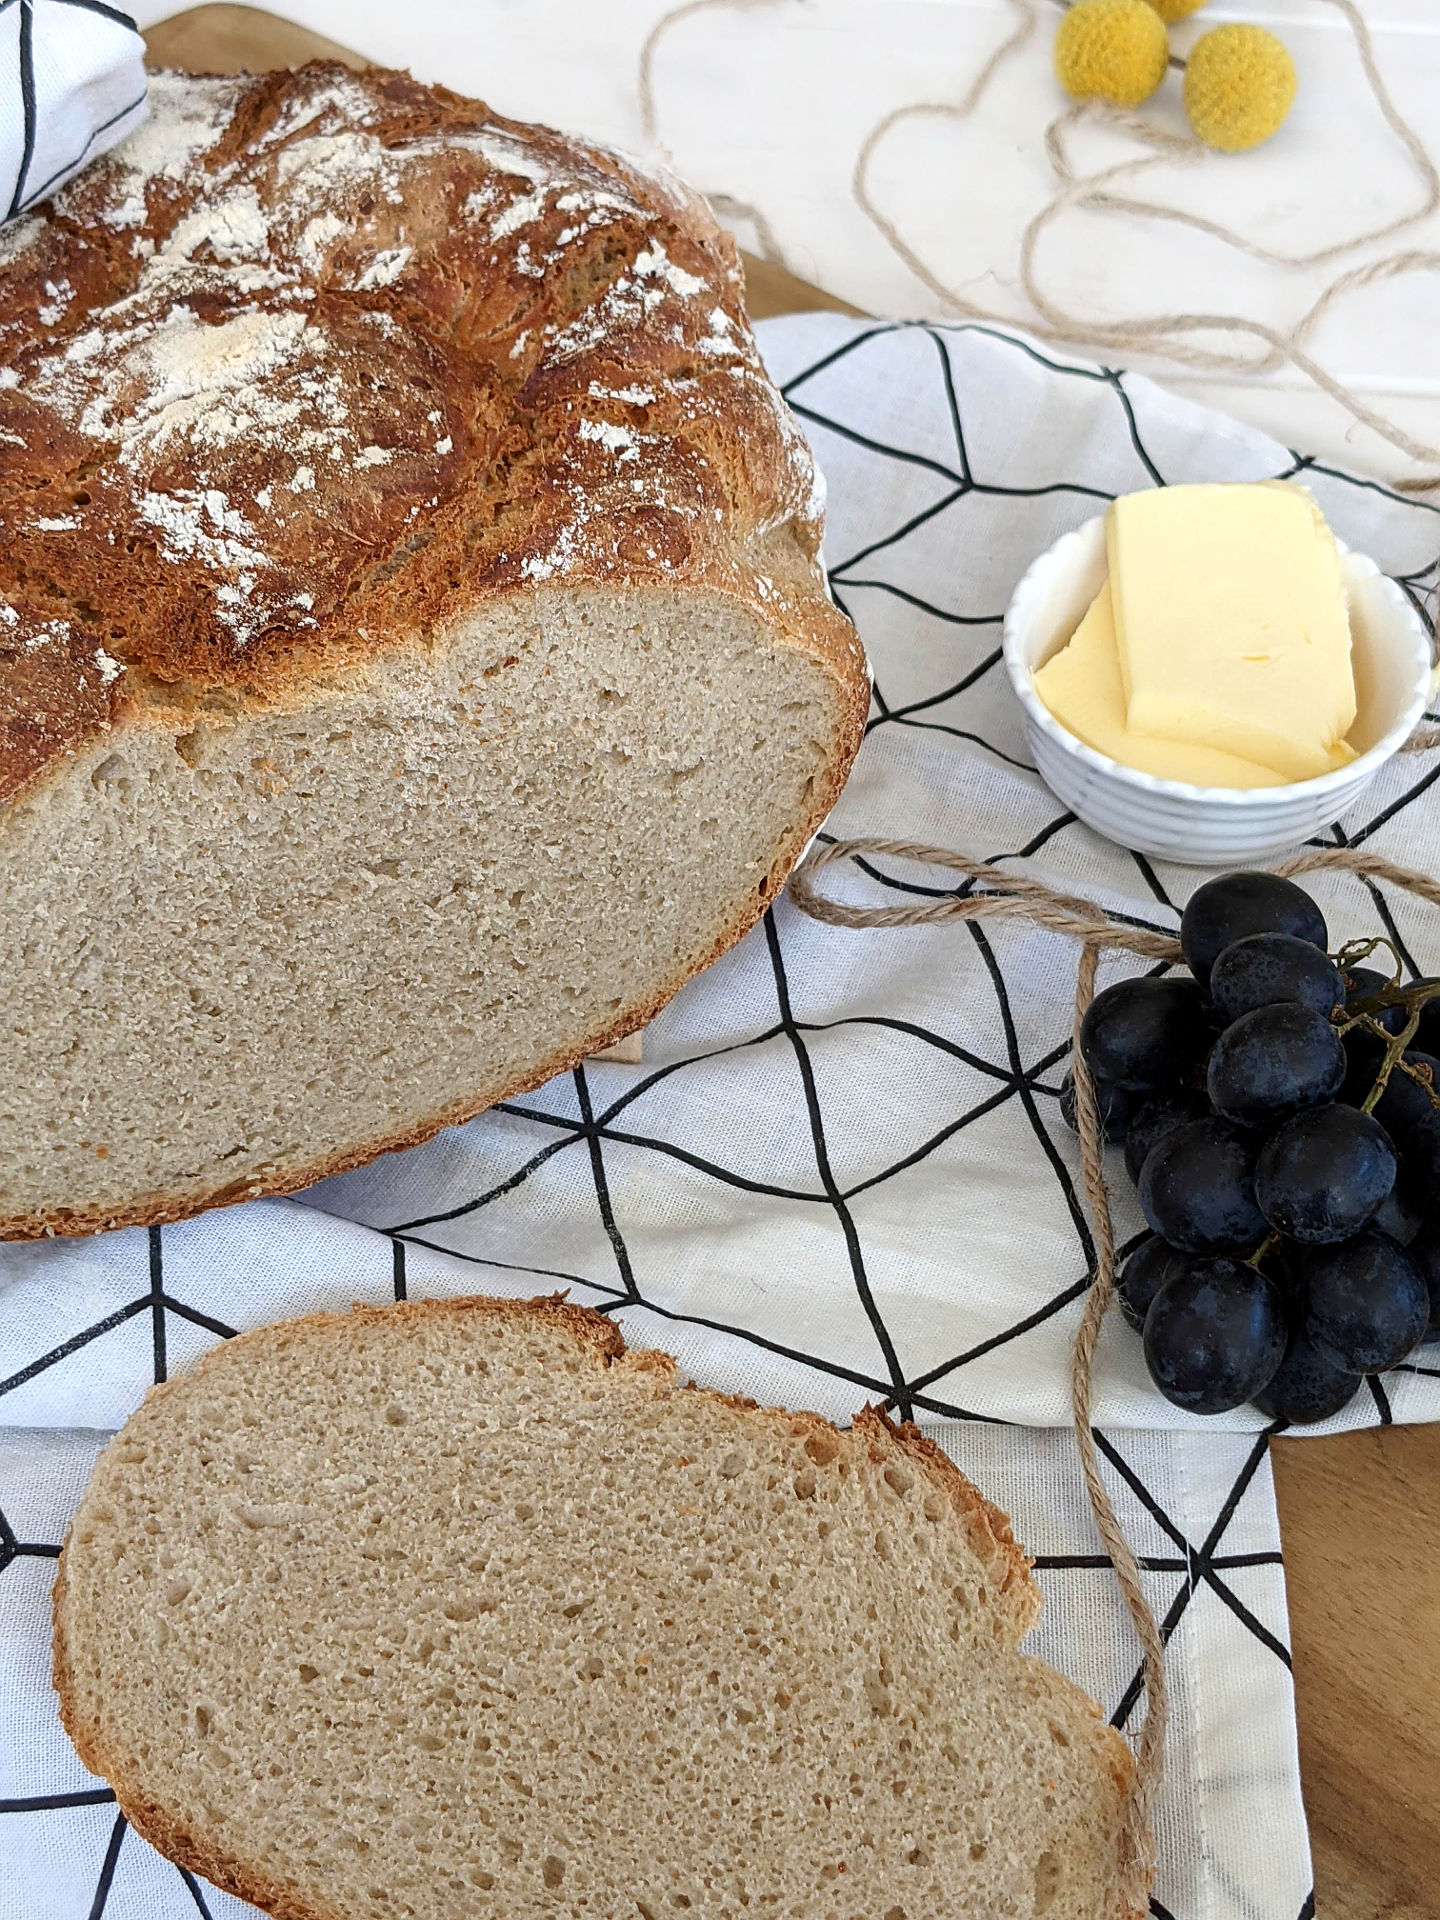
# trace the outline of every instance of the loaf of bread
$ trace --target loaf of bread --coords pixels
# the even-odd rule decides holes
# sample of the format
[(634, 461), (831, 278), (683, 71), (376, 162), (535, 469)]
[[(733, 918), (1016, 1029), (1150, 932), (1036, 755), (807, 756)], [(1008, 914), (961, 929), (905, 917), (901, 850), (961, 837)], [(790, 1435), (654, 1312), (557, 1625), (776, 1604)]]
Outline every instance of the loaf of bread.
[(695, 196), (623, 159), (393, 73), (317, 66), (254, 78), (154, 77), (149, 125), (0, 240), (0, 971), (8, 1001), (0, 1044), (0, 1236), (23, 1237), (172, 1219), (209, 1205), (292, 1189), (469, 1116), (633, 1030), (755, 921), (835, 798), (855, 751), (868, 699), (862, 653), (816, 567), (821, 501), (810, 453), (755, 354), (734, 247)]
[(608, 1320), (565, 1303), (472, 1299), (313, 1315), (236, 1338), (149, 1396), (101, 1457), (70, 1530), (55, 1591), (55, 1675), (65, 1727), (137, 1830), (181, 1864), (286, 1920), (674, 1920), (1002, 1920), (1137, 1920), (1146, 1898), (1119, 1838), (1129, 1750), (1070, 1681), (1017, 1649), (1040, 1599), (1007, 1522), (920, 1432), (866, 1411), (851, 1429), (682, 1386), (667, 1355), (629, 1352)]

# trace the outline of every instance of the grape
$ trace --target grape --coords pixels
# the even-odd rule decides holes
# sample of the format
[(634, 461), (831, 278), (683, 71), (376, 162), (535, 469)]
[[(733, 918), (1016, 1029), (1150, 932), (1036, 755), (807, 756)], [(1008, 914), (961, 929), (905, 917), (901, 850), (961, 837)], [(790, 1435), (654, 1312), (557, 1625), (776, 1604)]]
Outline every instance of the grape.
[(1408, 1245), (1414, 1240), (1421, 1224), (1421, 1215), (1404, 1197), (1397, 1185), (1385, 1199), (1370, 1221), (1370, 1225), (1403, 1245)]
[[(1389, 977), (1372, 968), (1361, 966), (1345, 969), (1343, 977), (1347, 986), (1346, 1003), (1353, 1010), (1356, 1003), (1371, 999), (1390, 983)], [(1399, 1006), (1392, 1006), (1374, 1011), (1374, 1016), (1386, 1031), (1393, 1034), (1399, 1033), (1407, 1022), (1406, 1010)]]
[(1414, 1124), (1407, 1133), (1400, 1147), (1399, 1187), (1402, 1195), (1425, 1220), (1440, 1214), (1440, 1111), (1426, 1116)]
[(1142, 1329), (1150, 1303), (1167, 1280), (1193, 1265), (1196, 1257), (1172, 1247), (1157, 1235), (1146, 1236), (1129, 1254), (1116, 1276), (1116, 1297), (1123, 1316), (1138, 1331)]
[(1176, 1127), (1157, 1144), (1146, 1159), (1139, 1184), (1140, 1204), (1150, 1228), (1173, 1246), (1189, 1253), (1216, 1253), (1249, 1249), (1264, 1235), (1267, 1225), (1256, 1201), (1253, 1178), (1256, 1147), (1234, 1128), (1213, 1117)]
[[(1426, 1002), (1421, 1006), (1415, 1044), (1421, 1049), (1433, 1055), (1440, 1055), (1440, 997)], [(1416, 986), (1432, 986), (1440, 983), (1432, 975), (1418, 979), (1412, 984)]]
[(1338, 1098), (1348, 1105), (1361, 1106), (1372, 1088), (1385, 1052), (1382, 1040), (1357, 1026), (1342, 1034), (1342, 1043), (1346, 1056), (1346, 1074)]
[[(1126, 1142), (1130, 1117), (1137, 1103), (1137, 1095), (1114, 1087), (1103, 1081), (1095, 1080), (1094, 1085), (1097, 1110), (1104, 1139), (1109, 1143), (1118, 1145)], [(1059, 1097), (1061, 1115), (1067, 1127), (1078, 1134), (1077, 1098), (1073, 1073), (1067, 1070), (1062, 1082)]]
[(1302, 1004), (1327, 1017), (1346, 997), (1339, 971), (1322, 951), (1309, 942), (1281, 932), (1246, 935), (1224, 949), (1213, 964), (1208, 987), (1217, 1009), (1227, 1023), (1259, 1007), (1284, 1001)]
[(1211, 1052), (1206, 1083), (1213, 1106), (1224, 1117), (1245, 1126), (1272, 1125), (1301, 1110), (1333, 1098), (1344, 1082), (1347, 1058), (1338, 1033), (1324, 1017), (1309, 1008), (1291, 1003), (1276, 1003), (1247, 1013), (1224, 1030)]
[(1209, 1101), (1203, 1093), (1185, 1087), (1137, 1097), (1137, 1104), (1132, 1113), (1125, 1143), (1125, 1162), (1132, 1181), (1138, 1184), (1144, 1162), (1153, 1146), (1176, 1126), (1211, 1116)]
[(1328, 1244), (1350, 1239), (1365, 1226), (1395, 1185), (1396, 1159), (1388, 1134), (1375, 1118), (1345, 1106), (1324, 1106), (1303, 1111), (1282, 1125), (1263, 1145), (1256, 1164), (1255, 1189), (1258, 1205), (1270, 1225), (1290, 1238), (1307, 1244)]
[(1166, 1281), (1150, 1304), (1144, 1327), (1144, 1353), (1151, 1376), (1161, 1393), (1173, 1403), (1196, 1413), (1217, 1414), (1237, 1407), (1260, 1392), (1275, 1373), (1286, 1348), (1287, 1330), (1279, 1296), (1270, 1281), (1255, 1268), (1226, 1257), (1194, 1260), (1185, 1271)]
[(1191, 895), (1182, 915), (1180, 937), (1185, 960), (1202, 987), (1209, 982), (1211, 970), (1221, 952), (1238, 939), (1257, 933), (1286, 933), (1326, 950), (1329, 938), (1322, 913), (1310, 896), (1290, 881), (1260, 872), (1235, 872), (1206, 882)]
[(1428, 1341), (1440, 1340), (1440, 1230), (1431, 1224), (1420, 1230), (1411, 1241), (1407, 1250), (1425, 1279), (1430, 1305), (1430, 1317), (1426, 1337)]
[(1338, 1368), (1312, 1345), (1303, 1332), (1293, 1332), (1281, 1364), (1266, 1386), (1254, 1396), (1254, 1405), (1272, 1418), (1295, 1424), (1306, 1424), (1328, 1418), (1348, 1404), (1362, 1386), (1358, 1375)]
[[(1400, 1149), (1412, 1128), (1433, 1112), (1440, 1111), (1423, 1086), (1397, 1064), (1391, 1067), (1385, 1089), (1373, 1112)], [(1348, 1105), (1361, 1107), (1373, 1088), (1384, 1058), (1385, 1046), (1378, 1037), (1356, 1028), (1341, 1036), (1347, 1059), (1346, 1075), (1339, 1098)], [(1440, 1095), (1440, 1059), (1412, 1047), (1402, 1057), (1410, 1066), (1429, 1069), (1436, 1092)]]
[(1308, 1248), (1303, 1254), (1300, 1277), (1304, 1332), (1323, 1358), (1351, 1373), (1380, 1372), (1401, 1362), (1422, 1341), (1429, 1318), (1429, 1296), (1424, 1273), (1408, 1251), (1372, 1228), (1339, 1245)]
[[(1402, 1149), (1413, 1129), (1433, 1113), (1440, 1112), (1425, 1088), (1402, 1069), (1398, 1062), (1389, 1073), (1384, 1091), (1373, 1110), (1376, 1118)], [(1436, 1092), (1440, 1094), (1440, 1060), (1417, 1050), (1408, 1050), (1401, 1058), (1411, 1066), (1429, 1069)], [(1370, 1082), (1371, 1087), (1379, 1069), (1381, 1057), (1377, 1057)]]
[(1201, 1060), (1211, 1037), (1204, 1009), (1193, 984), (1185, 980), (1135, 978), (1114, 983), (1096, 996), (1081, 1023), (1080, 1044), (1093, 1075), (1129, 1090), (1159, 1087), (1179, 1079)]

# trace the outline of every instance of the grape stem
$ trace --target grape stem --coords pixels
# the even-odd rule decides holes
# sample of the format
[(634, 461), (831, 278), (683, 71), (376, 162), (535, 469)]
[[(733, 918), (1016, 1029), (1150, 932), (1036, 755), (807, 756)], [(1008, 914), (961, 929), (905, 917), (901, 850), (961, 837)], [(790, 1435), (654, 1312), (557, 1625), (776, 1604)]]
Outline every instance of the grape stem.
[(1417, 1033), (1424, 1002), (1440, 992), (1440, 985), (1426, 989), (1407, 1004), (1410, 1009), (1406, 1024), (1397, 1035), (1388, 1035), (1372, 1017), (1368, 1023), (1385, 1037), (1386, 1050), (1373, 1085), (1361, 1105), (1361, 1112), (1371, 1115), (1385, 1091), (1391, 1072), (1397, 1065), (1428, 1092), (1432, 1106), (1440, 1108), (1440, 1100), (1431, 1081), (1428, 1069), (1414, 1069), (1402, 1057)]
[(1368, 960), (1381, 945), (1388, 948), (1392, 958), (1392, 968), (1387, 986), (1393, 989), (1398, 988), (1402, 970), (1402, 963), (1396, 946), (1387, 936), (1377, 935), (1354, 939), (1342, 946), (1332, 958), (1337, 968), (1344, 973)]
[[(1356, 1002), (1353, 1014), (1334, 1023), (1340, 1036), (1358, 1027), (1383, 1041), (1386, 1050), (1374, 1082), (1360, 1109), (1369, 1115), (1381, 1099), (1392, 1072), (1396, 1067), (1424, 1089), (1433, 1107), (1440, 1111), (1440, 1097), (1428, 1068), (1414, 1066), (1402, 1057), (1418, 1031), (1421, 1011), (1426, 1004), (1440, 996), (1440, 980), (1405, 988), (1398, 985), (1399, 958), (1393, 977), (1378, 993)], [(1348, 943), (1335, 958), (1342, 971), (1347, 963), (1353, 965), (1383, 943), (1395, 954), (1394, 946), (1384, 935)], [(1390, 1035), (1373, 1009), (1383, 1012), (1398, 1006), (1407, 1012), (1407, 1023), (1399, 1034)]]
[(1281, 1237), (1278, 1231), (1272, 1230), (1263, 1238), (1246, 1258), (1245, 1263), (1259, 1271), (1262, 1262), (1280, 1242)]

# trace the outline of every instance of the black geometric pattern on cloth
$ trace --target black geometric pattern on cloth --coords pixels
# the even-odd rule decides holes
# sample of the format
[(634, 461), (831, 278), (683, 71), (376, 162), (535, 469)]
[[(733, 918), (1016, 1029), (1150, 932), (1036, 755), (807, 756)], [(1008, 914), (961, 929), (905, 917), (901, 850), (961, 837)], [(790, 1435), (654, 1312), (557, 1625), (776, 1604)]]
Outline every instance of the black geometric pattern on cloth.
[[(885, 1376), (847, 1370), (816, 1354), (778, 1347), (753, 1330), (726, 1323), (704, 1323), (875, 1393), (900, 1417), (987, 1418), (935, 1389), (973, 1362), (1061, 1311), (1085, 1290), (1094, 1247), (1073, 1179), (1040, 1116), (1040, 1102), (1056, 1099), (1067, 1042), (1026, 1065), (1021, 1057), (1009, 983), (983, 926), (966, 925), (994, 988), (1009, 1057), (1002, 1067), (915, 1023), (866, 1014), (823, 1025), (888, 1027), (957, 1058), (987, 1078), (994, 1088), (906, 1155), (843, 1191), (834, 1178), (806, 1037), (815, 1027), (794, 1018), (777, 915), (772, 909), (763, 923), (773, 973), (778, 1021), (733, 1046), (681, 1059), (634, 1080), (618, 1098), (597, 1113), (584, 1067), (573, 1074), (579, 1119), (543, 1104), (543, 1092), (495, 1109), (552, 1131), (556, 1135), (502, 1181), (443, 1211), (387, 1226), (403, 1274), (403, 1245), (409, 1242), (464, 1259), (466, 1253), (427, 1236), (427, 1230), (475, 1214), (514, 1191), (559, 1151), (584, 1145), (593, 1171), (598, 1209), (615, 1256), (615, 1281), (536, 1268), (527, 1272), (588, 1288), (600, 1312), (635, 1304), (668, 1319), (685, 1318), (641, 1290), (611, 1203), (602, 1148), (606, 1141), (649, 1149), (735, 1188), (780, 1199), (822, 1202), (834, 1210), (843, 1234), (855, 1287), (886, 1364)], [(1022, 1320), (921, 1374), (906, 1378), (868, 1282), (864, 1249), (848, 1205), (858, 1194), (924, 1158), (950, 1138), (1012, 1099), (1019, 1102), (1060, 1185), (1079, 1243), (1083, 1273)], [(662, 1137), (625, 1128), (623, 1113), (660, 1081), (725, 1052), (766, 1045), (783, 1033), (794, 1050), (803, 1085), (816, 1171), (816, 1189), (783, 1187), (747, 1176)], [(805, 422), (901, 462), (927, 468), (950, 483), (940, 502), (828, 567), (836, 602), (865, 630), (864, 613), (852, 603), (863, 589), (895, 596), (945, 624), (998, 630), (1004, 609), (985, 616), (959, 615), (888, 581), (860, 576), (855, 570), (970, 493), (1019, 498), (1059, 491), (1107, 501), (1112, 495), (1074, 482), (1024, 488), (978, 480), (971, 469), (954, 381), (940, 335), (979, 333), (1040, 362), (1051, 372), (1106, 385), (1115, 395), (1142, 466), (1157, 485), (1166, 481), (1142, 443), (1132, 402), (1119, 372), (1060, 363), (1025, 341), (983, 327), (913, 328), (936, 340), (954, 435), (953, 464), (880, 442), (805, 403), (804, 389), (817, 373), (901, 327), (886, 322), (860, 333), (787, 380), (783, 390), (793, 411)], [(890, 704), (877, 677), (867, 733), (891, 726), (931, 729), (970, 741), (1009, 765), (1021, 764), (974, 730), (933, 716), (995, 669), (1001, 659), (999, 645), (985, 648), (957, 680), (917, 702)], [(1432, 628), (1428, 598), (1440, 573), (1440, 507), (1403, 499), (1380, 486), (1294, 453), (1275, 477), (1323, 475), (1342, 485), (1379, 492), (1437, 518), (1436, 556), (1410, 572), (1392, 575)], [(1320, 844), (1361, 847), (1440, 780), (1440, 766), (1425, 756), (1408, 788), (1348, 834), (1337, 824)], [(927, 897), (967, 897), (976, 884), (927, 885), (860, 858), (855, 865), (889, 891)], [(1166, 912), (1164, 921), (1120, 915), (1131, 924), (1173, 934), (1180, 913), (1145, 855), (1130, 853), (1145, 889)], [(1364, 882), (1412, 977), (1421, 971), (1401, 933), (1383, 887)], [(1078, 823), (1073, 813), (1061, 810), (1010, 857), (1027, 858)], [(1391, 1420), (1383, 1385), (1370, 1383), (1381, 1423)], [(1406, 1370), (1440, 1377), (1440, 1370), (1412, 1364)]]
[[(1224, 1538), (1245, 1493), (1265, 1457), (1269, 1435), (1255, 1435), (1246, 1458), (1198, 1544), (1185, 1535), (1124, 1454), (1124, 1435), (1096, 1434), (1102, 1455), (1112, 1471), (1111, 1488), (1123, 1515), (1127, 1501), (1154, 1521), (1174, 1552), (1139, 1555), (1150, 1599), (1167, 1645), (1199, 1591), (1209, 1588), (1253, 1637), (1289, 1670), (1290, 1650), (1252, 1613), (1224, 1577), (1237, 1569), (1281, 1564), (1278, 1551), (1226, 1553)], [(156, 1384), (168, 1378), (166, 1315), (173, 1312), (225, 1339), (234, 1331), (169, 1296), (165, 1290), (163, 1228), (148, 1228), (149, 1286), (123, 1310), (123, 1318), (149, 1315), (153, 1374)], [(1110, 1562), (1100, 1553), (1036, 1554), (1033, 1566), (1051, 1605), (1056, 1601), (1055, 1588), (1076, 1578), (1111, 1580)], [(0, 1799), (0, 1816), (50, 1815), (114, 1802), (110, 1788), (100, 1787)], [(97, 1866), (93, 1897), (84, 1920), (103, 1920), (129, 1825), (117, 1811)], [(24, 1559), (58, 1560), (61, 1542), (20, 1540), (4, 1513), (0, 1511), (0, 1581)], [(1142, 1695), (1142, 1671), (1139, 1665), (1108, 1708), (1112, 1726), (1127, 1727)], [(177, 1885), (205, 1920), (212, 1920), (204, 1886), (190, 1871), (176, 1866)], [(393, 1288), (397, 1300), (408, 1297), (404, 1241), (396, 1237)], [(1156, 1920), (1186, 1920), (1156, 1900), (1151, 1903)], [(113, 1314), (103, 1325), (119, 1323)]]
[[(966, 926), (996, 999), (1005, 1043), (1005, 1063), (990, 1061), (920, 1024), (871, 1013), (816, 1024), (795, 1017), (787, 971), (782, 915), (771, 909), (761, 931), (773, 981), (775, 1018), (740, 1042), (695, 1053), (636, 1077), (619, 1097), (599, 1105), (584, 1065), (571, 1074), (576, 1114), (552, 1097), (560, 1082), (496, 1109), (549, 1136), (518, 1168), (448, 1209), (388, 1223), (394, 1297), (408, 1297), (407, 1249), (429, 1249), (485, 1267), (504, 1265), (436, 1238), (436, 1230), (479, 1214), (520, 1187), (554, 1156), (574, 1149), (588, 1162), (599, 1220), (614, 1263), (607, 1278), (531, 1265), (509, 1267), (523, 1276), (580, 1288), (601, 1313), (637, 1307), (665, 1319), (705, 1326), (859, 1389), (903, 1417), (992, 1421), (955, 1395), (968, 1365), (1062, 1311), (1085, 1290), (1094, 1247), (1072, 1175), (1041, 1116), (1057, 1099), (1067, 1044), (1024, 1060), (1005, 966), (983, 926)], [(1077, 1241), (1081, 1273), (1018, 1322), (909, 1376), (870, 1283), (864, 1240), (851, 1206), (859, 1194), (924, 1159), (959, 1132), (1010, 1102), (1021, 1108), (1062, 1193)], [(605, 1150), (611, 1144), (643, 1148), (735, 1190), (824, 1207), (839, 1225), (856, 1297), (873, 1333), (884, 1370), (866, 1371), (770, 1338), (755, 1328), (679, 1311), (656, 1298), (638, 1278), (612, 1195)], [(832, 562), (829, 575), (836, 601), (865, 628), (864, 597), (873, 593), (907, 601), (925, 617), (978, 635), (963, 672), (943, 688), (917, 700), (890, 699), (877, 681), (867, 730), (929, 729), (963, 739), (1007, 765), (1022, 765), (965, 719), (957, 704), (998, 667), (1001, 607), (984, 615), (960, 614), (922, 599), (874, 569), (878, 555), (968, 496), (1030, 498), (1053, 491), (1106, 500), (1113, 496), (1089, 485), (1007, 486), (974, 473), (944, 335), (981, 334), (1063, 376), (1103, 385), (1113, 396), (1138, 460), (1156, 485), (1166, 478), (1143, 442), (1124, 375), (1055, 361), (1030, 343), (987, 328), (915, 327), (936, 345), (954, 433), (950, 460), (878, 441), (808, 402), (807, 387), (821, 371), (898, 329), (886, 323), (860, 332), (785, 382), (787, 399), (808, 428), (856, 442), (884, 458), (925, 468), (946, 484), (941, 499), (891, 532)], [(811, 1053), (812, 1035), (838, 1026), (889, 1028), (962, 1061), (986, 1082), (987, 1091), (899, 1160), (847, 1187), (837, 1175)], [(769, 1184), (665, 1137), (626, 1126), (626, 1113), (652, 1086), (709, 1060), (782, 1040), (789, 1046), (798, 1072), (814, 1165), (813, 1186)], [(1248, 1566), (1278, 1564), (1279, 1554), (1226, 1554), (1225, 1534), (1266, 1450), (1261, 1433), (1201, 1539), (1189, 1539), (1125, 1457), (1123, 1434), (1098, 1435), (1116, 1497), (1153, 1519), (1173, 1551), (1141, 1556), (1150, 1595), (1168, 1641), (1199, 1593), (1212, 1593), (1266, 1652), (1289, 1667), (1290, 1651), (1245, 1605), (1226, 1576)], [(172, 1315), (223, 1340), (234, 1330), (166, 1290), (164, 1230), (151, 1228), (147, 1290), (0, 1381), (3, 1396), (134, 1317), (149, 1316), (154, 1380), (167, 1378), (167, 1318)], [(1422, 760), (1402, 793), (1346, 833), (1337, 825), (1320, 844), (1362, 846), (1440, 781), (1440, 764)], [(1036, 1569), (1048, 1589), (1075, 1579), (1111, 1579), (1108, 1562), (1098, 1554), (1039, 1556)], [(1423, 616), (1440, 568), (1440, 509), (1391, 495), (1401, 505), (1437, 515), (1436, 556), (1395, 578)], [(112, 1797), (104, 1788), (0, 1801), (0, 1816), (94, 1806)], [(1158, 914), (1135, 923), (1173, 933), (1179, 912), (1150, 861), (1129, 855)], [(89, 1920), (102, 1920), (127, 1828), (117, 1813), (98, 1871)], [(931, 886), (864, 860), (871, 883), (900, 894), (964, 897), (974, 885)], [(59, 1543), (22, 1541), (0, 1520), (0, 1579), (26, 1558), (56, 1556)], [(1276, 477), (1323, 476), (1335, 486), (1390, 492), (1296, 453)], [(994, 859), (1027, 857), (1076, 828), (1075, 815), (1059, 809), (1024, 845)], [(1382, 886), (1369, 884), (1378, 914), (1412, 975), (1419, 971)], [(1139, 1670), (1104, 1704), (1114, 1725), (1128, 1726), (1142, 1692)], [(192, 1876), (176, 1869), (195, 1909), (208, 1916), (204, 1891)], [(1391, 1418), (1383, 1384), (1372, 1383), (1380, 1420)], [(1156, 1920), (1184, 1920), (1156, 1900)], [(1409, 1370), (1440, 1378), (1440, 1369), (1416, 1363)], [(1296, 1919), (1313, 1917), (1313, 1894)]]
[(81, 149), (39, 181), (30, 181), (37, 130), (37, 109), (34, 48), (36, 6), (56, 6), (91, 14), (137, 33), (134, 18), (101, 0), (0, 0), (0, 16), (15, 4), (21, 9), (17, 42), (17, 69), (14, 85), (23, 105), (23, 143), (20, 162), (9, 203), (0, 219), (7, 222), (43, 200), (55, 184), (79, 169), (103, 135), (144, 104), (144, 89), (90, 132)]

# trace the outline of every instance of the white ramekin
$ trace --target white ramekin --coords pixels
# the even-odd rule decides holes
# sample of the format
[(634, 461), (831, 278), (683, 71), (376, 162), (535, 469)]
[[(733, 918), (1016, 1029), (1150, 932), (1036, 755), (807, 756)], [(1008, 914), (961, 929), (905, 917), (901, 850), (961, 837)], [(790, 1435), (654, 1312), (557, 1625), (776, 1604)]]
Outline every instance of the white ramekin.
[(1206, 866), (1232, 866), (1289, 852), (1348, 811), (1413, 730), (1426, 707), (1431, 682), (1432, 650), (1422, 622), (1402, 591), (1369, 559), (1338, 544), (1350, 609), (1358, 716), (1350, 736), (1358, 757), (1344, 768), (1304, 782), (1254, 789), (1204, 787), (1155, 777), (1122, 765), (1080, 741), (1057, 721), (1033, 689), (1033, 672), (1069, 638), (1106, 576), (1105, 520), (1098, 515), (1066, 535), (1032, 563), (1015, 590), (1004, 620), (1003, 651), (1007, 671), (1023, 709), (1027, 736), (1037, 769), (1052, 791), (1086, 824), (1123, 847), (1183, 863)]

